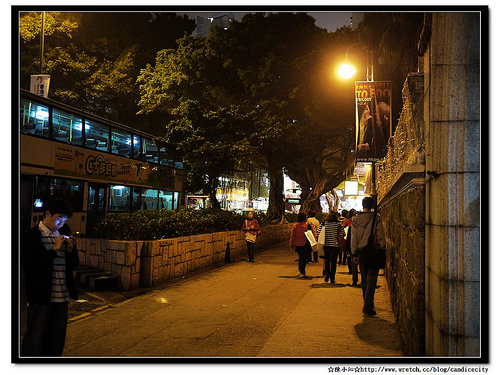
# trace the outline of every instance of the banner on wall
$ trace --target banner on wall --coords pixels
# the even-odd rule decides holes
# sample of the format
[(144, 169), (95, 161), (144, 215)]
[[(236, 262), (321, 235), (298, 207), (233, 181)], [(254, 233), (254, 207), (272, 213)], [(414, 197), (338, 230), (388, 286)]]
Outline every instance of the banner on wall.
[(392, 89), (390, 81), (378, 81), (374, 82), (366, 81), (358, 81), (355, 83), (356, 99), (356, 141), (357, 161), (362, 161), (366, 162), (375, 161), (384, 158), (387, 153), (387, 147), (389, 140), (392, 135)]

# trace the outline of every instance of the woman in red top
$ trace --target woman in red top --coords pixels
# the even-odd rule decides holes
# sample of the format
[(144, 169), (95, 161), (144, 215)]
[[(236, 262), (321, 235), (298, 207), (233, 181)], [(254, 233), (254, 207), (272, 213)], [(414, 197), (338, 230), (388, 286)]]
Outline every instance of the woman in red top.
[(253, 218), (253, 213), (251, 210), (248, 214), (247, 218), (244, 222), (241, 230), (245, 233), (245, 238), (247, 245), (248, 258), (248, 262), (254, 262), (255, 247), (255, 243), (258, 236), (262, 233), (259, 224), (257, 220)]
[(290, 241), (290, 247), (298, 253), (299, 257), (299, 262), (298, 266), (300, 275), (298, 276), (305, 279), (306, 275), (305, 270), (308, 256), (311, 251), (311, 246), (309, 242), (306, 237), (305, 232), (311, 230), (316, 238), (316, 234), (312, 227), (307, 221), (307, 217), (305, 213), (302, 212), (298, 214), (298, 222), (294, 226), (292, 230)]

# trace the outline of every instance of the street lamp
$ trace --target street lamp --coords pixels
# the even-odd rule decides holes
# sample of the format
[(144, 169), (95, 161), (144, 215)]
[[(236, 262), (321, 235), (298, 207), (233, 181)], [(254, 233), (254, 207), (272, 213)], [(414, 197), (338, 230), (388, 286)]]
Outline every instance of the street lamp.
[(346, 62), (339, 67), (338, 72), (341, 78), (345, 79), (349, 79), (353, 77), (356, 72), (356, 68), (351, 64), (346, 61)]
[(359, 46), (365, 51), (367, 56), (366, 65), (366, 80), (373, 83), (373, 50), (369, 51), (367, 47), (360, 43), (353, 43), (347, 47), (345, 55), (345, 62), (340, 66), (338, 70), (338, 74), (344, 79), (349, 79), (353, 77), (356, 72), (356, 67), (349, 62), (348, 55), (350, 48), (354, 46)]

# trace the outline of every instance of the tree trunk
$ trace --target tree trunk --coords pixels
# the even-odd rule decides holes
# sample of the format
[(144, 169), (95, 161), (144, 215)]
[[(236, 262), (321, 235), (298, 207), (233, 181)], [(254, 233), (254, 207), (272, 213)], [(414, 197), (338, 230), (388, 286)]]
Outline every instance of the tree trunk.
[(212, 208), (217, 210), (221, 210), (220, 202), (217, 199), (216, 195), (217, 191), (218, 179), (217, 177), (213, 178), (210, 178), (210, 191), (209, 195)]
[(317, 212), (321, 212), (321, 208), (319, 199), (323, 192), (325, 186), (326, 180), (320, 180), (322, 181), (317, 181), (316, 185), (310, 190), (305, 189), (302, 191), (301, 198), (302, 202), (301, 203), (301, 207), (300, 211), (306, 213), (310, 210)]
[(329, 209), (329, 211), (332, 211), (334, 207), (333, 199), (332, 196), (331, 192), (329, 192), (325, 193), (325, 195), (328, 203)]
[(285, 210), (284, 197), (283, 193), (284, 187), (284, 179), (283, 174), (281, 168), (269, 168), (270, 191), (269, 192), (269, 206), (267, 211), (267, 215), (270, 220), (281, 220), (284, 214)]
[(334, 198), (334, 210), (338, 212), (338, 211), (340, 204), (340, 198), (334, 189), (331, 190), (333, 191), (331, 191)]

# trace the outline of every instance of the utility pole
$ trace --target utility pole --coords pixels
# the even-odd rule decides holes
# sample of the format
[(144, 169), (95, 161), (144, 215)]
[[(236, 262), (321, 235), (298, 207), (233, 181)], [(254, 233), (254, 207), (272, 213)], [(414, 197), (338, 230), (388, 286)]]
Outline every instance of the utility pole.
[(44, 40), (45, 20), (45, 12), (42, 12), (41, 15), (41, 25), (40, 44), (40, 74), (43, 74), (43, 65), (44, 61), (43, 57), (44, 53)]

